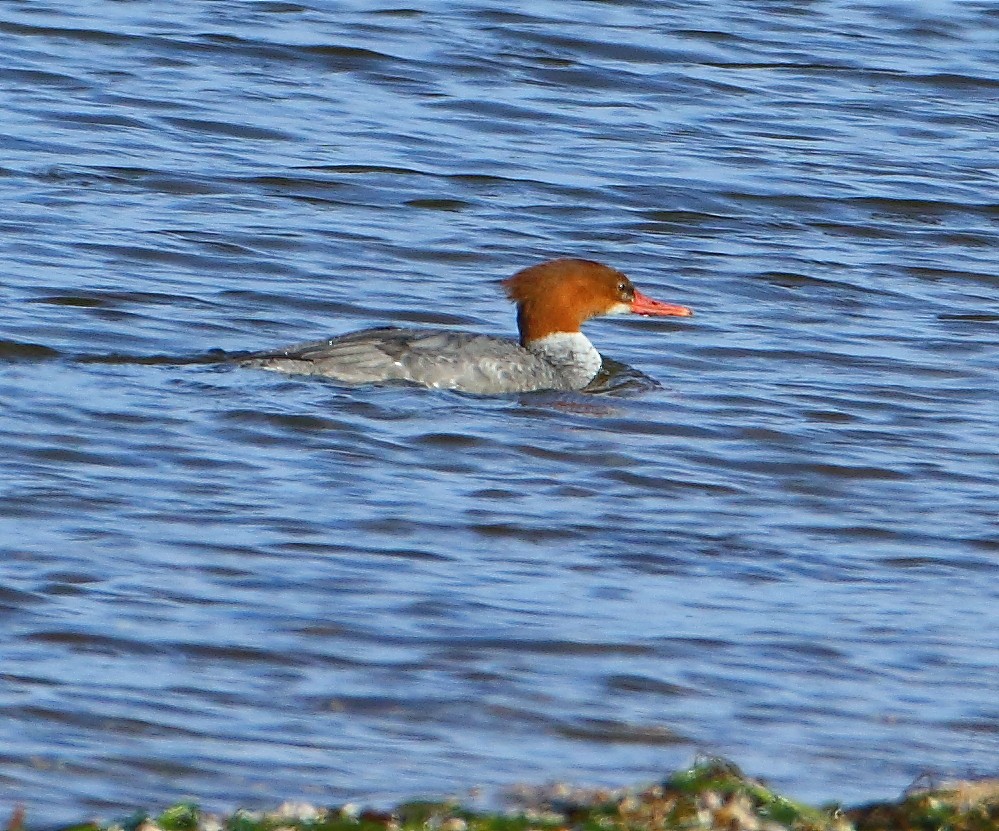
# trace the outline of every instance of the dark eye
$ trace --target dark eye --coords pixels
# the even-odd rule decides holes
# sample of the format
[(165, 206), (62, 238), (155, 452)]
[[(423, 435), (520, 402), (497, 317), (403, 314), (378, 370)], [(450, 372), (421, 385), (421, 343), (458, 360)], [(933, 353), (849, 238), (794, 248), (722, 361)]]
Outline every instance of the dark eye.
[(629, 282), (622, 280), (617, 284), (617, 290), (620, 296), (624, 298), (630, 299), (634, 293), (631, 285)]

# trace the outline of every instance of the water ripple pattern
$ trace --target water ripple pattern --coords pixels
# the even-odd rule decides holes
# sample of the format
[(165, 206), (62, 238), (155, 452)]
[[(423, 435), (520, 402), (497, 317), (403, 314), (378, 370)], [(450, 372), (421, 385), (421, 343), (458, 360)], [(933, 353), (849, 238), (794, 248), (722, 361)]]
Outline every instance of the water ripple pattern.
[[(999, 725), (999, 161), (999, 10), (988, 2), (506, 2), (374, 4), (317, 0), (181, 3), (0, 3), (0, 247), (3, 265), (0, 352), (0, 801), (23, 801), (38, 823), (116, 816), (189, 797), (215, 809), (283, 800), (386, 802), (559, 778), (613, 784), (651, 779), (701, 752), (722, 754), (803, 799), (891, 797), (922, 773), (994, 773)], [(513, 334), (514, 318), (496, 283), (517, 269), (558, 254), (593, 257), (622, 269), (650, 294), (694, 307), (693, 320), (596, 320), (587, 330), (604, 354), (632, 372), (602, 392), (485, 398), (399, 387), (356, 388), (235, 368), (217, 358), (394, 322)]]

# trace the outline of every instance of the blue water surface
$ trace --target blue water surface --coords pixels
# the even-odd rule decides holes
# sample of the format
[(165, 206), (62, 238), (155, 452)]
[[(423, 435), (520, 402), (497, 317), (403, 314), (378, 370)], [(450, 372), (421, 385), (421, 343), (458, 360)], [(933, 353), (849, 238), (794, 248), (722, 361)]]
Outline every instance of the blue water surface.
[[(556, 780), (617, 785), (652, 781), (702, 753), (723, 755), (801, 800), (854, 802), (894, 796), (920, 775), (996, 774), (999, 739), (999, 265), (999, 10), (989, 2), (505, 2), (376, 4), (276, 0), (169, 2), (0, 2), (0, 712), (0, 808), (23, 801), (33, 824), (109, 819), (191, 798), (212, 809), (272, 806), (284, 799), (379, 804)], [(237, 368), (221, 354), (276, 347), (378, 324), (439, 325), (515, 335), (513, 314), (496, 283), (521, 267), (558, 255), (593, 257), (626, 271), (647, 294), (695, 308), (694, 319), (593, 321), (587, 331), (606, 357), (628, 366), (602, 392), (485, 398), (403, 387), (352, 387)]]

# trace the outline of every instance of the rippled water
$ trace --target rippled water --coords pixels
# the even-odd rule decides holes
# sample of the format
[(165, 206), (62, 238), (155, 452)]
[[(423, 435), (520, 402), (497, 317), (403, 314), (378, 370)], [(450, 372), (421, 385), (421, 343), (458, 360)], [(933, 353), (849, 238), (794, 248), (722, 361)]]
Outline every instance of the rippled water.
[[(281, 2), (174, 3), (0, 3), (0, 176), (3, 309), (0, 349), (0, 798), (25, 801), (33, 821), (61, 822), (194, 797), (207, 806), (270, 805), (281, 799), (387, 801), (564, 777), (580, 783), (647, 781), (703, 752), (723, 754), (804, 799), (891, 797), (921, 773), (995, 773), (999, 738), (999, 349), (999, 106), (999, 12), (991, 2), (550, 2), (388, 5)], [(495, 283), (516, 269), (557, 254), (596, 257), (626, 271), (645, 292), (696, 308), (692, 321), (596, 321), (588, 332), (604, 353), (663, 384), (619, 383), (604, 393), (481, 398), (409, 388), (357, 388), (230, 368), (211, 352), (269, 348), (370, 325), (409, 322), (513, 333), (513, 318)]]

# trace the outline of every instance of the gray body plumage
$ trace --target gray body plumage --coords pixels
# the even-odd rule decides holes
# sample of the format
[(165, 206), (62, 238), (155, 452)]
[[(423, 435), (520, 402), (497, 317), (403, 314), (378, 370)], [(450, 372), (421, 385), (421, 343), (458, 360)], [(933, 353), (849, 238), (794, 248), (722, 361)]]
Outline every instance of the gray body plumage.
[(420, 384), (428, 387), (486, 394), (552, 390), (582, 389), (594, 378), (602, 361), (592, 344), (580, 333), (551, 335), (526, 348), (511, 340), (478, 334), (436, 329), (408, 329), (387, 327), (360, 331), (321, 341), (296, 345), (277, 351), (253, 354), (242, 360), (242, 365), (296, 374), (319, 375), (350, 384), (362, 384), (396, 380)]

